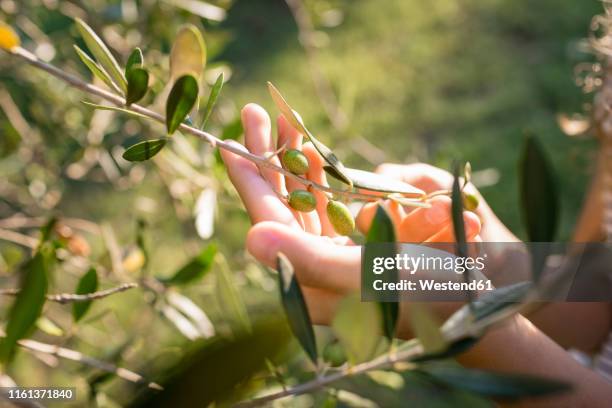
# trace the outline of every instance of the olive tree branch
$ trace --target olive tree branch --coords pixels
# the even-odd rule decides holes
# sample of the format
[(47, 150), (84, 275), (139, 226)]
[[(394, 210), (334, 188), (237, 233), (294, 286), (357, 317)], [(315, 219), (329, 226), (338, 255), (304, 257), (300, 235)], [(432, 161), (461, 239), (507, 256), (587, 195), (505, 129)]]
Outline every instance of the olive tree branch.
[[(363, 191), (355, 191), (341, 190), (317, 183), (292, 173), (285, 169), (272, 163), (268, 158), (253, 154), (230, 142), (223, 141), (211, 134), (183, 123), (179, 126), (179, 130), (197, 137), (215, 147), (231, 152), (248, 160), (262, 167), (268, 168), (296, 181), (308, 188), (350, 198), (368, 201), (375, 201), (385, 197), (379, 193), (375, 192), (368, 193)], [(131, 113), (146, 117), (160, 123), (165, 124), (165, 116), (136, 104), (125, 107), (125, 98), (91, 84), (74, 75), (68, 73), (55, 66), (40, 60), (30, 52), (19, 46), (11, 50), (10, 54), (19, 57), (28, 64), (38, 69), (42, 70), (63, 81), (69, 85), (84, 92), (97, 96)], [(422, 204), (426, 197), (421, 200), (414, 201)]]
[[(124, 283), (116, 287), (85, 294), (71, 294), (67, 293), (61, 294), (46, 294), (46, 300), (63, 304), (89, 301), (101, 299), (139, 286), (137, 283)], [(5, 289), (0, 289), (0, 296), (16, 296), (21, 290), (17, 288), (9, 288)]]

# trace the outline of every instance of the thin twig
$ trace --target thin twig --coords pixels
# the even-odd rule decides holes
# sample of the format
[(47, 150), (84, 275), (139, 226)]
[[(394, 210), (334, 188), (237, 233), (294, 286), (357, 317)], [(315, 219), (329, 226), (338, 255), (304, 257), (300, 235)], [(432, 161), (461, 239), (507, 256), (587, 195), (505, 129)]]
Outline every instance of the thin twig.
[[(294, 180), (307, 187), (338, 195), (361, 200), (374, 201), (381, 199), (381, 194), (376, 192), (368, 193), (335, 189), (312, 181), (294, 174), (272, 163), (265, 157), (253, 154), (245, 150), (238, 144), (222, 140), (209, 133), (181, 123), (179, 130), (197, 137), (212, 145), (233, 153), (261, 166), (282, 174), (286, 177)], [(165, 118), (160, 114), (144, 107), (134, 104), (126, 108), (124, 98), (108, 91), (88, 83), (77, 77), (39, 59), (34, 55), (22, 47), (15, 47), (9, 52), (13, 55), (19, 57), (27, 63), (52, 75), (72, 86), (87, 93), (97, 96), (117, 106), (121, 107), (127, 111), (141, 115), (163, 124), (165, 123)]]
[[(123, 292), (139, 286), (137, 283), (125, 283), (118, 286), (104, 290), (85, 294), (49, 294), (45, 296), (47, 300), (63, 304), (89, 301), (101, 299), (117, 293)], [(17, 288), (10, 288), (6, 289), (0, 289), (0, 296), (16, 296), (21, 290)]]
[(109, 373), (112, 373), (125, 380), (139, 384), (143, 384), (152, 389), (159, 390), (163, 389), (160, 385), (154, 382), (150, 382), (141, 375), (129, 370), (112, 364), (83, 354), (83, 353), (70, 349), (29, 339), (18, 340), (18, 345), (24, 348), (35, 352), (39, 352), (74, 361), (90, 366)]
[(0, 229), (0, 240), (8, 241), (30, 248), (35, 248), (38, 243), (38, 239), (32, 237), (15, 231), (9, 230)]

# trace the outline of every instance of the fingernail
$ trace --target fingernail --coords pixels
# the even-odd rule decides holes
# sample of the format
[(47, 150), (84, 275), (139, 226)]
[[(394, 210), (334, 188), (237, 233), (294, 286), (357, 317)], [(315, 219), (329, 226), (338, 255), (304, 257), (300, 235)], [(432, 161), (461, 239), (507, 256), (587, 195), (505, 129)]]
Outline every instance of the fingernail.
[(426, 221), (433, 225), (438, 225), (443, 223), (447, 221), (450, 217), (450, 213), (448, 207), (443, 203), (439, 203), (433, 202), (432, 207), (426, 210), (425, 217)]

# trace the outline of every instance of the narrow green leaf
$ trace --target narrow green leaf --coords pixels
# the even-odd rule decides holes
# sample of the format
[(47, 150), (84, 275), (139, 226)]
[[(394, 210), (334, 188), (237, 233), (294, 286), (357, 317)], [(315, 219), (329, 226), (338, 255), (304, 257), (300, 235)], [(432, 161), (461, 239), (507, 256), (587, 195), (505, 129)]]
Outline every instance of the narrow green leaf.
[(134, 68), (142, 68), (144, 63), (144, 58), (141, 49), (137, 47), (132, 52), (128, 58), (126, 65), (125, 71), (126, 77), (127, 77), (130, 70)]
[[(377, 209), (370, 228), (366, 237), (366, 244), (373, 243), (394, 243), (396, 239), (395, 234), (394, 226), (390, 217), (382, 206), (378, 204)], [(396, 302), (378, 302), (382, 315), (382, 328), (385, 335), (390, 341), (395, 337), (397, 322), (399, 315), (399, 304)], [(377, 253), (376, 256), (387, 257), (394, 257), (396, 252), (394, 248), (390, 246), (388, 253)], [(394, 274), (387, 280), (392, 282), (397, 280), (398, 276), (398, 270), (385, 272), (388, 274)]]
[(350, 361), (354, 364), (366, 361), (374, 355), (380, 341), (382, 323), (381, 316), (378, 305), (372, 302), (362, 302), (357, 294), (353, 294), (346, 297), (340, 301), (332, 325), (333, 330), (340, 342), (343, 346)]
[[(91, 267), (81, 278), (78, 283), (76, 289), (76, 294), (86, 294), (95, 292), (98, 288), (98, 279), (97, 272), (95, 267)], [(87, 301), (85, 302), (74, 302), (72, 309), (72, 313), (74, 321), (77, 322), (85, 315), (91, 306), (91, 301)]]
[(113, 111), (130, 115), (139, 118), (143, 118), (148, 119), (148, 117), (132, 110), (120, 107), (105, 105), (96, 104), (91, 102), (85, 101), (80, 101), (85, 105), (91, 107), (95, 109)]
[[(366, 190), (393, 193), (400, 193), (406, 197), (419, 198), (423, 197), (425, 194), (422, 190), (401, 181), (392, 179), (378, 174), (362, 170), (345, 167), (343, 172), (344, 176), (350, 179), (354, 187), (361, 188)], [(343, 181), (342, 176), (332, 166), (324, 166), (324, 170), (331, 176), (340, 181)]]
[(459, 257), (463, 257), (467, 256), (467, 245), (463, 215), (463, 200), (459, 178), (459, 168), (457, 164), (454, 169), (454, 179), (452, 187), (451, 199), (452, 201), (451, 209), (452, 213), (452, 220), (455, 239), (457, 243), (457, 254)]
[(292, 126), (310, 140), (310, 141), (318, 152), (333, 169), (339, 180), (352, 187), (353, 184), (351, 180), (345, 173), (345, 168), (343, 164), (331, 150), (316, 138), (309, 131), (305, 126), (302, 120), (285, 100), (276, 87), (271, 82), (267, 82), (269, 92), (274, 102), (283, 115)]
[(200, 128), (204, 129), (210, 116), (215, 105), (224, 83), (224, 76), (223, 72), (221, 72), (211, 90), (210, 95), (204, 110), (202, 122)]
[(112, 80), (106, 71), (100, 66), (92, 59), (81, 49), (77, 45), (73, 45), (74, 49), (81, 60), (87, 67), (91, 71), (93, 75), (103, 81), (110, 89), (114, 90), (119, 93), (121, 93), (120, 89), (117, 86)]
[(202, 76), (206, 62), (206, 48), (204, 40), (201, 33), (198, 28), (191, 24), (182, 27), (177, 34), (173, 44), (170, 56), (170, 65), (171, 81), (185, 75), (191, 75), (198, 79)]
[(550, 242), (554, 240), (559, 218), (559, 196), (553, 169), (541, 145), (533, 135), (527, 135), (525, 139), (519, 167), (521, 207), (529, 241), (534, 242)]
[(200, 279), (207, 273), (210, 271), (217, 251), (217, 246), (213, 243), (211, 243), (202, 250), (200, 254), (181, 267), (173, 276), (167, 279), (162, 279), (163, 282), (168, 285), (180, 285), (187, 284)]
[(454, 341), (441, 351), (435, 352), (426, 353), (410, 360), (410, 361), (415, 363), (419, 362), (420, 363), (430, 361), (438, 360), (442, 360), (452, 358), (468, 350), (476, 344), (480, 339), (476, 337), (465, 337)]
[(233, 274), (224, 258), (220, 252), (217, 259), (221, 261), (220, 267), (216, 268), (216, 293), (221, 304), (221, 308), (229, 315), (229, 319), (235, 321), (240, 325), (242, 330), (247, 331), (251, 331), (251, 324), (249, 319), (248, 312), (240, 293), (237, 288), (238, 287)]
[(93, 30), (92, 28), (79, 18), (74, 19), (78, 29), (87, 46), (98, 62), (101, 65), (123, 92), (127, 92), (127, 83), (123, 73), (118, 63), (108, 48)]
[(570, 385), (562, 381), (529, 375), (513, 374), (505, 374), (469, 369), (458, 366), (442, 366), (434, 365), (421, 368), (418, 370), (435, 379), (453, 387), (489, 397), (511, 400), (521, 398), (543, 396), (567, 391), (571, 389)]
[(440, 330), (440, 326), (431, 312), (423, 303), (414, 302), (410, 304), (409, 310), (410, 310), (411, 325), (417, 338), (419, 339), (424, 349), (425, 353), (439, 353), (447, 349), (447, 342), (442, 334)]
[(294, 269), (291, 263), (284, 254), (279, 253), (277, 257), (277, 268), (282, 302), (288, 322), (292, 332), (312, 362), (316, 367), (318, 356), (315, 335), (313, 330), (311, 321), (300, 286), (294, 273)]
[(175, 131), (185, 119), (193, 107), (197, 100), (198, 92), (198, 84), (196, 78), (191, 75), (184, 75), (177, 80), (173, 86), (167, 100), (166, 109), (166, 123), (169, 136)]
[(3, 362), (7, 362), (12, 356), (17, 341), (26, 336), (35, 324), (44, 306), (48, 283), (48, 275), (51, 263), (54, 261), (54, 253), (52, 247), (48, 244), (44, 244), (41, 248), (24, 266), (21, 286), (20, 291), (15, 300), (9, 312), (6, 328), (6, 335), (0, 344), (0, 358)]
[(168, 141), (165, 137), (161, 139), (153, 139), (140, 142), (135, 144), (131, 146), (124, 152), (122, 156), (125, 160), (133, 162), (136, 161), (144, 161), (150, 159), (161, 151)]
[(132, 68), (127, 72), (126, 76), (127, 80), (127, 84), (126, 105), (130, 105), (138, 101), (143, 98), (146, 93), (148, 89), (149, 75), (148, 71), (142, 68)]

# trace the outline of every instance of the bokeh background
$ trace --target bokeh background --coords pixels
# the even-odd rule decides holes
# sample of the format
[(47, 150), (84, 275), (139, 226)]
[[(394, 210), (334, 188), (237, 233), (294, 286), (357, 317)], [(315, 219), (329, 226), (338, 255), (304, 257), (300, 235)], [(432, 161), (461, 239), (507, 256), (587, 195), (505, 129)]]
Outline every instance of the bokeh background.
[[(202, 28), (208, 48), (207, 82), (212, 83), (221, 70), (228, 79), (208, 130), (220, 137), (242, 139), (238, 112), (245, 103), (256, 102), (277, 115), (264, 83), (273, 80), (312, 130), (349, 165), (370, 170), (382, 162), (412, 163), (418, 160), (448, 169), (454, 159), (471, 161), (480, 190), (498, 215), (514, 232), (523, 237), (517, 193), (517, 163), (523, 132), (532, 132), (544, 143), (559, 177), (563, 211), (559, 239), (569, 240), (594, 165), (595, 141), (570, 139), (559, 130), (556, 115), (583, 111), (589, 99), (575, 83), (574, 65), (593, 58), (581, 52), (580, 42), (587, 34), (591, 18), (602, 10), (599, 1), (549, 0), (453, 0), (417, 1), (395, 0), (303, 0), (296, 16), (283, 0), (200, 1), (196, 0), (0, 0), (0, 18), (18, 29), (24, 47), (61, 68), (90, 79), (71, 46), (76, 43), (85, 48), (71, 19), (80, 15), (97, 30), (123, 63), (134, 46), (141, 46), (154, 78), (147, 101), (154, 107), (163, 107), (154, 95), (162, 93), (167, 79), (168, 55), (176, 31), (187, 22)], [(4, 54), (0, 54), (0, 220), (23, 215), (29, 224), (7, 229), (36, 237), (36, 224), (52, 214), (89, 221), (111, 231), (118, 246), (124, 275), (114, 276), (106, 239), (94, 229), (82, 233), (88, 253), (71, 253), (109, 268), (101, 280), (109, 287), (112, 282), (136, 280), (143, 274), (136, 242), (138, 218), (147, 221), (143, 234), (148, 247), (147, 276), (169, 276), (211, 241), (217, 244), (221, 254), (212, 269), (227, 268), (244, 306), (237, 312), (218, 289), (220, 277), (213, 272), (189, 286), (171, 290), (191, 298), (208, 316), (219, 334), (231, 334), (245, 309), (250, 319), (279, 312), (275, 276), (252, 261), (242, 248), (249, 222), (216, 154), (197, 140), (178, 137), (171, 150), (150, 163), (131, 165), (120, 158), (123, 149), (139, 140), (161, 136), (162, 128), (112, 113), (93, 111), (79, 102), (92, 98)], [(44, 312), (49, 321), (39, 325), (34, 337), (49, 343), (61, 344), (157, 377), (181, 358), (190, 342), (181, 328), (161, 311), (159, 301), (152, 293), (134, 290), (95, 303), (88, 315), (91, 323), (76, 325), (70, 321), (70, 308), (49, 304)], [(72, 384), (87, 392), (98, 371), (29, 353), (19, 353), (9, 372), (18, 384)], [(96, 383), (92, 401), (101, 406), (121, 406), (133, 399), (132, 385), (111, 376)], [(17, 267), (30, 253), (22, 244), (0, 239), (0, 277), (3, 288), (14, 285)], [(54, 272), (52, 292), (71, 292), (83, 269), (66, 262)], [(5, 317), (10, 299), (0, 299)], [(214, 232), (209, 228), (214, 215)]]

